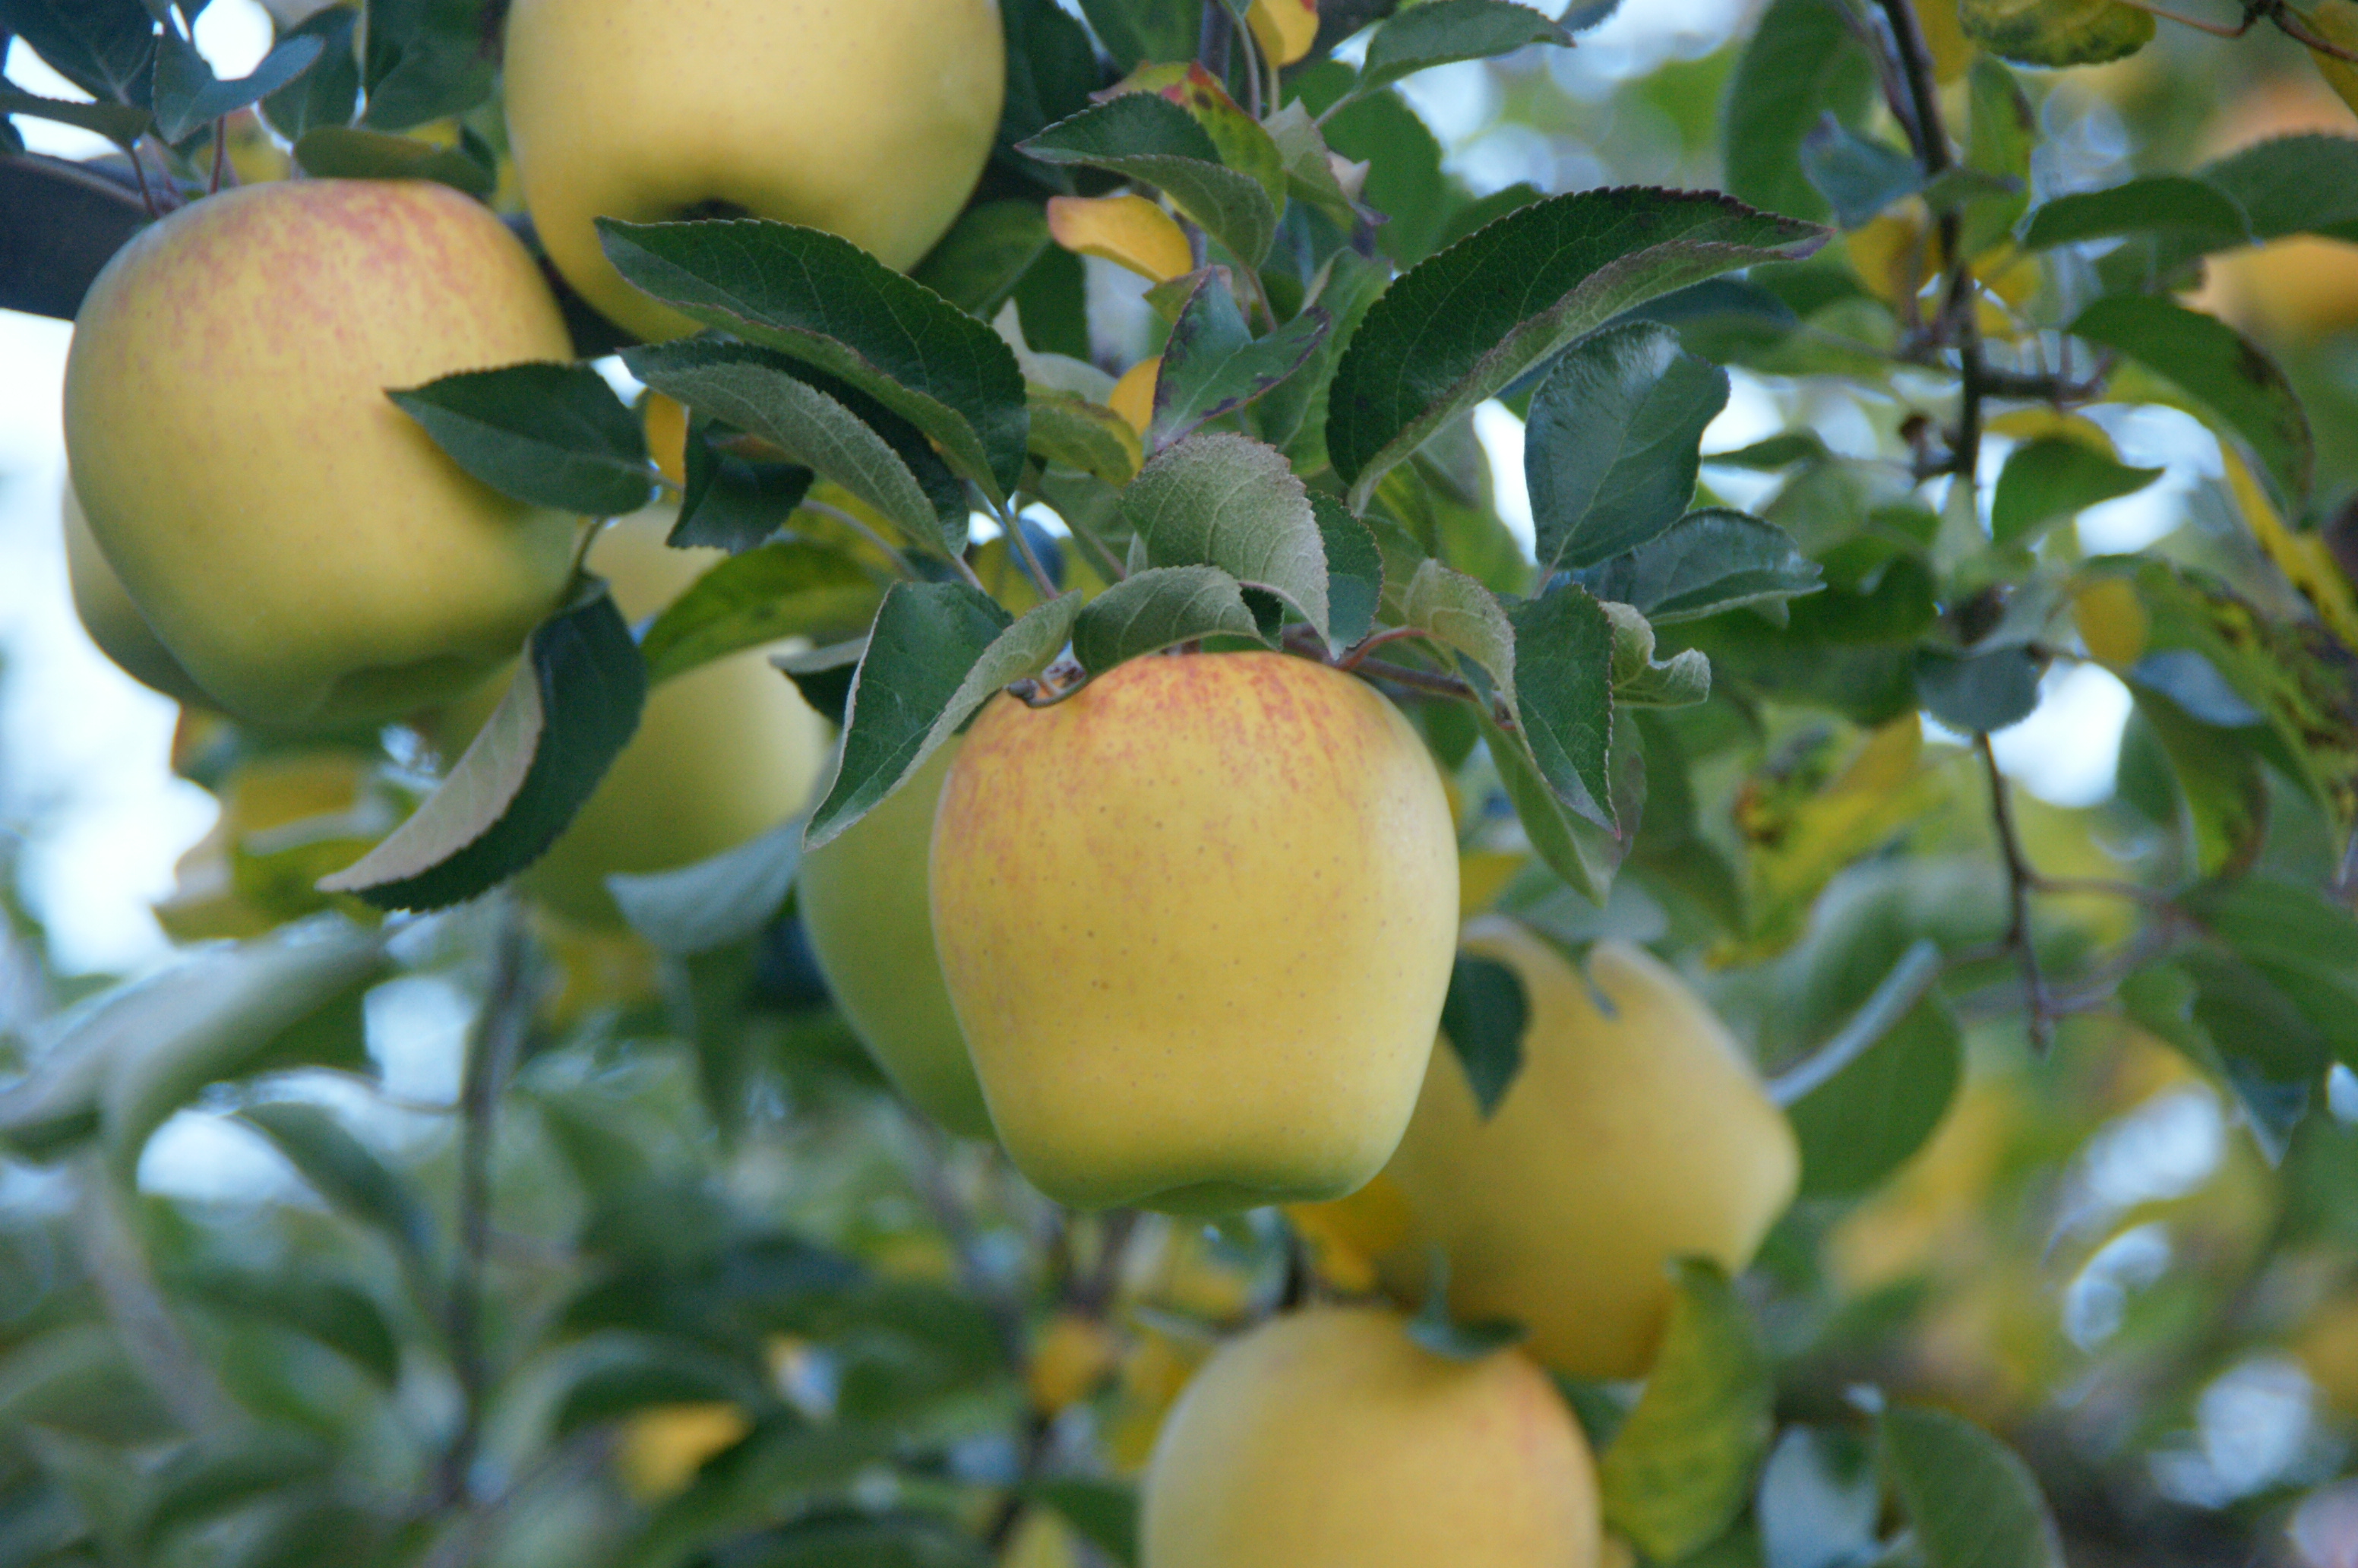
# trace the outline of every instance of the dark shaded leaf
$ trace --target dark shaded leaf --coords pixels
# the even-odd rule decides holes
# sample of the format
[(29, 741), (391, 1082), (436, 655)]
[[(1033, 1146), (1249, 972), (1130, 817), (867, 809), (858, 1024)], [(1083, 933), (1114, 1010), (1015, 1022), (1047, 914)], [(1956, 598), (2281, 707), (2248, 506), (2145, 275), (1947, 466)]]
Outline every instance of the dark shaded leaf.
[(2095, 301), (2071, 324), (2073, 335), (2110, 347), (2176, 385), (2199, 412), (2246, 443), (2278, 492), (2278, 500), (2296, 509), (2309, 489), (2314, 447), (2307, 416), (2284, 374), (2263, 351), (2223, 322), (2160, 297), (2117, 296)]
[(1944, 1117), (1963, 1075), (1963, 1038), (1946, 1006), (1930, 993), (1941, 968), (1941, 951), (1928, 940), (1912, 946), (1841, 1032), (1815, 1054), (1776, 1082), (1772, 1088), (1793, 1124), (1802, 1150), (1801, 1192), (1812, 1196), (1855, 1196), (1867, 1192), (1916, 1152)]
[(1680, 519), (1695, 492), (1703, 431), (1726, 405), (1730, 385), (1726, 371), (1686, 352), (1671, 330), (1649, 322), (1600, 330), (1565, 352), (1532, 398), (1528, 422), (1525, 462), (1541, 570), (1588, 567), (1650, 543)]
[(1522, 1067), (1523, 1037), (1529, 1022), (1530, 1004), (1522, 981), (1513, 968), (1494, 959), (1461, 953), (1455, 957), (1441, 1019), (1442, 1030), (1463, 1068), (1482, 1117), (1493, 1115)]
[(1731, 84), (1724, 123), (1724, 154), (1727, 190), (1756, 207), (1814, 220), (1829, 216), (1830, 208), (1802, 170), (1801, 149), (1805, 138), (1829, 112), (1845, 125), (1858, 123), (1876, 90), (1876, 67), (1834, 0), (1771, 0), (1740, 58)]
[(1384, 584), (1383, 557), (1370, 531), (1333, 498), (1315, 492), (1310, 496), (1321, 535), (1327, 569), (1331, 639), (1337, 646), (1349, 647), (1373, 633), (1380, 607)]
[(1068, 593), (1014, 620), (989, 597), (964, 583), (900, 583), (889, 589), (879, 610), (850, 692), (837, 771), (810, 818), (804, 843), (806, 851), (830, 840), (884, 798), (990, 696), (1011, 682), (1038, 675), (1065, 646), (1081, 605), (1078, 592)]
[(155, 47), (155, 20), (137, 0), (0, 0), (0, 26), (20, 38), (54, 70), (97, 100), (147, 108)]
[(1147, 448), (1156, 451), (1183, 438), (1205, 424), (1254, 402), (1305, 365), (1326, 336), (1330, 324), (1325, 310), (1308, 307), (1271, 334), (1255, 341), (1246, 326), (1228, 285), (1217, 270), (1201, 272), (1170, 331), (1155, 388), (1153, 417), (1147, 435)]
[(2017, 1455), (1979, 1427), (1945, 1411), (1901, 1404), (1886, 1411), (1879, 1422), (1886, 1475), (1896, 1488), (1914, 1529), (1918, 1550), (1928, 1568), (2061, 1568), (2064, 1561), (2057, 1532), (2035, 1478)]
[(297, 142), (312, 129), (349, 124), (358, 105), (360, 72), (355, 43), (358, 13), (341, 6), (322, 10), (282, 36), (287, 38), (308, 37), (319, 38), (324, 49), (319, 63), (292, 84), (267, 94), (261, 103), (261, 114), (270, 127), (291, 143)]
[(158, 135), (177, 145), (218, 119), (255, 103), (294, 82), (320, 61), (326, 49), (322, 38), (299, 34), (282, 39), (246, 78), (220, 81), (194, 46), (168, 27), (160, 34), (155, 73), (153, 105)]
[(977, 318), (989, 321), (1011, 297), (1027, 272), (1054, 244), (1044, 210), (1033, 202), (1001, 200), (972, 205), (908, 276)]
[(2065, 194), (2043, 203), (2030, 216), (2020, 241), (2024, 249), (2037, 251), (2081, 242), (2160, 231), (2204, 251), (2252, 243), (2251, 222), (2239, 203), (2214, 185), (2193, 177), (2165, 175), (2138, 178), (2100, 189)]
[(387, 395), (416, 420), (462, 469), (503, 494), (529, 504), (599, 517), (620, 515), (644, 506), (653, 492), (654, 478), (641, 423), (597, 372), (585, 364), (529, 362), (495, 369), (456, 373), (414, 388), (388, 390)]
[(1912, 157), (1850, 131), (1827, 112), (1802, 139), (1799, 152), (1802, 168), (1812, 186), (1825, 199), (1838, 225), (1845, 230), (1860, 228), (1898, 201), (1922, 190), (1926, 180), (1921, 168)]
[(824, 645), (855, 634), (868, 624), (882, 594), (867, 573), (839, 552), (795, 539), (763, 546), (715, 565), (667, 607), (647, 629), (640, 645), (650, 684), (657, 684), (728, 654), (794, 636), (804, 636)]
[(566, 827), (636, 730), (646, 690), (645, 665), (601, 580), (591, 579), (569, 606), (538, 627), (506, 696), (433, 796), (362, 860), (319, 883), (322, 891), (351, 892), (382, 909), (435, 909), (465, 901), (487, 891), (537, 859)]
[(1994, 732), (2026, 719), (2037, 708), (2043, 663), (2028, 648), (2008, 646), (1963, 655), (1938, 649), (1920, 649), (1913, 662), (1918, 699), (1933, 717), (1952, 729), (1972, 732)]
[(1370, 308), (1346, 351), (1331, 388), (1326, 436), (1330, 461), (1352, 487), (1353, 511), (1363, 512), (1378, 481), (1445, 425), (1595, 328), (1649, 298), (1740, 266), (1808, 254), (1823, 241), (1823, 230), (1758, 212), (1725, 197), (1626, 187), (1553, 198), (1522, 208), (1409, 272)]
[(479, 199), (489, 199), (496, 185), (495, 173), (462, 150), (402, 135), (338, 124), (323, 124), (306, 131), (296, 144), (292, 157), (304, 172), (316, 178), (397, 179), (422, 178), (448, 185)]
[(1823, 568), (1801, 555), (1789, 534), (1776, 525), (1741, 513), (1715, 508), (1691, 513), (1645, 546), (1573, 574), (1574, 579), (1600, 600), (1629, 604), (1659, 625), (1714, 614), (1742, 605), (1782, 600), (1820, 590)]
[(598, 224), (607, 255), (632, 284), (696, 320), (795, 358), (872, 397), (937, 442), (950, 468), (1002, 503), (1021, 476), (1029, 427), (1022, 380), (1012, 352), (988, 325), (847, 241), (822, 231), (759, 220), (640, 224), (600, 219)]
[(1215, 567), (1198, 565), (1147, 568), (1131, 574), (1082, 608), (1072, 628), (1074, 655), (1091, 675), (1101, 675), (1121, 663), (1184, 642), (1214, 635), (1257, 637), (1263, 635), (1235, 577)]
[(2160, 476), (2163, 469), (2131, 467), (2080, 441), (2050, 436), (2026, 443), (2009, 455), (1995, 491), (1992, 527), (1995, 543), (2007, 545), (2036, 537), (2044, 527), (2101, 503), (2136, 492)]
[(1357, 92), (1370, 92), (1423, 69), (1457, 60), (1488, 58), (1541, 43), (1569, 47), (1572, 32), (1536, 9), (1503, 0), (1430, 0), (1400, 12), (1376, 32), (1367, 49)]

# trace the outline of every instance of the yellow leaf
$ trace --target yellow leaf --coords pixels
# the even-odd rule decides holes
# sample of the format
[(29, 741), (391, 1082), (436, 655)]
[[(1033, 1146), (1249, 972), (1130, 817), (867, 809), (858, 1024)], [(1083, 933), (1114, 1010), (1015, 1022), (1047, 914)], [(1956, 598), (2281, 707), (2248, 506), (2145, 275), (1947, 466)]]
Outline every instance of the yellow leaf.
[(642, 414), (645, 440), (655, 467), (665, 481), (684, 490), (686, 485), (685, 461), (687, 425), (686, 410), (679, 403), (660, 393), (651, 391), (645, 395)]
[(2265, 553), (2316, 611), (2321, 622), (2346, 646), (2358, 650), (2358, 600), (2323, 539), (2314, 533), (2294, 534), (2237, 452), (2224, 440), (2220, 444), (2229, 483), (2243, 517)]
[[(2310, 31), (2328, 43), (2347, 50), (2358, 50), (2358, 4), (2351, 0), (2298, 0), (2292, 7)], [(2353, 110), (2358, 110), (2358, 66), (2312, 48), (2311, 56), (2321, 77), (2339, 97)]]
[(742, 1440), (752, 1428), (743, 1411), (728, 1402), (699, 1402), (654, 1407), (633, 1416), (625, 1424), (615, 1453), (615, 1465), (626, 1489), (641, 1502), (656, 1500), (683, 1491), (707, 1460)]
[(2092, 658), (2115, 671), (2129, 669), (2143, 656), (2150, 633), (2150, 620), (2130, 580), (2113, 577), (2092, 583), (2073, 596), (2073, 617), (2076, 628)]
[(1050, 231), (1056, 243), (1072, 253), (1100, 257), (1161, 283), (1191, 272), (1195, 264), (1186, 237), (1175, 221), (1156, 203), (1141, 196), (1128, 194), (1099, 198), (1056, 197), (1050, 200), (1047, 210)]
[(1314, 43), (1319, 25), (1316, 0), (1254, 0), (1248, 16), (1249, 25), (1262, 52), (1280, 65), (1292, 64), (1306, 57)]
[(1336, 1289), (1357, 1293), (1372, 1291), (1378, 1283), (1377, 1263), (1407, 1240), (1412, 1224), (1405, 1195), (1386, 1175), (1379, 1173), (1357, 1192), (1330, 1202), (1287, 1206), (1286, 1215), (1308, 1249), (1314, 1272)]
[(1126, 420), (1142, 438), (1152, 422), (1154, 394), (1162, 359), (1156, 355), (1133, 366), (1120, 377), (1109, 398), (1109, 406)]
[(1853, 268), (1867, 289), (1884, 303), (1894, 306), (1920, 292), (1934, 266), (1929, 255), (1928, 232), (1920, 212), (1911, 207), (1880, 216), (1845, 235), (1844, 244)]
[(1923, 0), (1916, 8), (1918, 20), (1933, 59), (1936, 79), (1944, 84), (1963, 78), (1970, 67), (1975, 50), (1963, 32), (1956, 0)]
[(2066, 438), (2116, 460), (2118, 453), (2108, 433), (2085, 416), (2063, 413), (2050, 406), (2039, 406), (2006, 411), (1988, 420), (1985, 427), (1989, 433), (2022, 442), (2050, 437)]
[(1066, 1310), (1051, 1318), (1036, 1337), (1025, 1375), (1026, 1386), (1037, 1411), (1051, 1418), (1092, 1395), (1119, 1362), (1120, 1346), (1112, 1332), (1100, 1319)]
[(1497, 850), (1472, 850), (1460, 856), (1460, 913), (1463, 919), (1487, 911), (1520, 870), (1528, 857), (1520, 853)]

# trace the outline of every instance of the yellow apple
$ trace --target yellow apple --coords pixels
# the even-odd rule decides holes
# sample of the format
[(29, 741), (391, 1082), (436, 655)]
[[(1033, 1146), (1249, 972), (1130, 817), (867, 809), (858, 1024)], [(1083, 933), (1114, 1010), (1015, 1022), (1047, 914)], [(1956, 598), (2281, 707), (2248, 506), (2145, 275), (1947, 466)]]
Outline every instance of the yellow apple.
[(1190, 1383), (1160, 1433), (1142, 1487), (1141, 1568), (1595, 1568), (1601, 1546), (1596, 1476), (1585, 1439), (1548, 1377), (1520, 1352), (1507, 1349), (1468, 1363), (1440, 1358), (1415, 1345), (1398, 1315), (1379, 1308), (1319, 1307), (1274, 1318), (1224, 1346)]
[[(564, 835), (520, 880), (524, 890), (555, 913), (584, 925), (615, 927), (622, 916), (603, 881), (609, 874), (660, 872), (708, 858), (775, 827), (806, 805), (829, 745), (828, 727), (768, 659), (767, 649), (744, 650), (653, 687), (638, 730)], [(664, 609), (725, 554), (718, 549), (673, 550), (664, 541), (677, 514), (668, 506), (651, 509), (614, 522), (591, 544), (588, 569), (608, 578), (620, 611), (634, 624)], [(487, 718), (503, 687), (494, 688), (474, 723)]]
[(631, 287), (604, 257), (592, 221), (600, 216), (642, 222), (734, 212), (824, 229), (858, 243), (894, 268), (906, 269), (932, 248), (963, 207), (993, 146), (1004, 88), (1003, 38), (994, 0), (716, 0), (692, 6), (647, 5), (644, 0), (517, 0), (508, 15), (504, 70), (507, 128), (525, 200), (548, 256), (582, 297), (618, 324), (649, 340), (680, 336), (694, 324)]
[(1466, 950), (1507, 964), (1523, 982), (1530, 1009), (1522, 1068), (1489, 1119), (1483, 1119), (1454, 1049), (1437, 1048), (1414, 1118), (1384, 1176), (1405, 1202), (1408, 1233), (1383, 1262), (1385, 1280), (1404, 1297), (1416, 1295), (1432, 1249), (1447, 1257), (1451, 1309), (1463, 1319), (1514, 1318), (1530, 1327), (1531, 1353), (1556, 1370), (1583, 1379), (1638, 1378), (1652, 1361), (1671, 1301), (1668, 1262), (1693, 1254), (1740, 1271), (1796, 1192), (1800, 1158), (1793, 1132), (1725, 1027), (1672, 971), (1639, 948), (1611, 941), (1592, 949), (1586, 982), (1554, 949), (1513, 923), (1492, 917), (1469, 925)]
[(117, 666), (139, 683), (179, 703), (211, 708), (216, 706), (161, 643), (92, 535), (70, 482), (62, 489), (60, 513), (70, 590), (79, 619), (93, 644)]
[(531, 257), (490, 211), (445, 186), (421, 181), (301, 180), (247, 187), (195, 202), (145, 230), (107, 264), (81, 307), (67, 364), (64, 416), (73, 483), (95, 537), (158, 638), (197, 682), (234, 716), (284, 730), (377, 723), (463, 693), (508, 659), (562, 595), (579, 520), (516, 504), (463, 473), (384, 393), (458, 371), (571, 357), (570, 344), (554, 300)]
[(957, 743), (954, 741), (938, 750), (895, 794), (838, 837), (807, 854), (798, 876), (799, 908), (816, 960), (837, 1002), (887, 1076), (919, 1109), (950, 1131), (981, 1140), (992, 1136), (990, 1119), (942, 977), (930, 923), (927, 858), (936, 807)]
[(951, 766), (936, 821), (931, 859), (933, 924), (946, 980), (1001, 1140), (1019, 1169), (1053, 1199), (1081, 1208), (1136, 1205), (1187, 1214), (1347, 1194), (1380, 1169), (1412, 1109), (1451, 970), (1458, 896), (1455, 835), (1439, 773), (1412, 728), (1372, 687), (1323, 665), (1270, 653), (1151, 656), (1124, 664), (1063, 702), (1038, 710), (1001, 695), (983, 709)]

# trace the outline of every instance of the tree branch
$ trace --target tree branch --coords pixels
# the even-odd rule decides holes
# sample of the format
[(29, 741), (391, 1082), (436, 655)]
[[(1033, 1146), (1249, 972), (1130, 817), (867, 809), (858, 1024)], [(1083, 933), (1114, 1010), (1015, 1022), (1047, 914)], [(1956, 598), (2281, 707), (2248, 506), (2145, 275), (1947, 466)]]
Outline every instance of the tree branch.
[(531, 952), (521, 904), (509, 901), (492, 954), (492, 973), (469, 1052), (462, 1087), (458, 1206), (460, 1251), (445, 1311), (446, 1336), (462, 1400), (461, 1422), (440, 1465), (437, 1494), (443, 1508), (462, 1503), (470, 1494), (469, 1478), (481, 1441), (490, 1378), (482, 1332), (486, 1266), (491, 1242), (492, 1162), (499, 1099), (520, 1057), (530, 1028), (535, 997), (529, 977)]
[(2014, 816), (2008, 784), (1997, 763), (1987, 734), (1975, 736), (1975, 745), (1983, 760), (1990, 789), (1992, 816), (2008, 872), (2010, 916), (2004, 945), (2014, 954), (2020, 969), (2028, 1009), (2029, 1039), (2035, 1052), (2044, 1054), (2052, 1042), (2052, 1015), (2031, 932), (2030, 896), (2039, 881), (2021, 844)]

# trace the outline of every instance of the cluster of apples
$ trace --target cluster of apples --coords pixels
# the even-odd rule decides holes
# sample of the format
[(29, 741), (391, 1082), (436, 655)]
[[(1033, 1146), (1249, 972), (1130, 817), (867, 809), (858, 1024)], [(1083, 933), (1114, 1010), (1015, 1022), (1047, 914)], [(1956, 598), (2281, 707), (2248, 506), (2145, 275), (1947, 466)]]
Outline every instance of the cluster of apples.
[[(1635, 948), (1599, 946), (1585, 978), (1551, 946), (1505, 923), (1477, 925), (1469, 944), (1515, 970), (1531, 1003), (1520, 1076), (1487, 1118), (1436, 1032), (1461, 933), (1455, 829), (1444, 785), (1415, 729), (1371, 686), (1314, 661), (1255, 653), (1145, 657), (1042, 709), (1001, 695), (883, 806), (805, 860), (799, 911), (841, 1008), (907, 1098), (954, 1132), (997, 1140), (1042, 1192), (1075, 1206), (1137, 1206), (1200, 1216), (1290, 1203), (1303, 1228), (1357, 1249), (1379, 1292), (1412, 1302), (1444, 1259), (1452, 1311), (1527, 1325), (1531, 1347), (1457, 1364), (1419, 1349), (1391, 1306), (1319, 1307), (1282, 1316), (1230, 1345), (1180, 1401), (1150, 1466), (1144, 1530), (1149, 1568), (1586, 1564), (1599, 1549), (1595, 1478), (1581, 1432), (1546, 1376), (1642, 1376), (1670, 1310), (1669, 1261), (1696, 1254), (1740, 1270), (1795, 1189), (1795, 1144), (1731, 1038), (1671, 971)], [(439, 733), (462, 739), (490, 708), (482, 691), (568, 589), (583, 520), (525, 508), (466, 476), (384, 393), (460, 370), (571, 357), (559, 310), (532, 256), (484, 207), (434, 184), (302, 179), (200, 200), (151, 226), (108, 265), (81, 310), (66, 378), (75, 598), (99, 644), (159, 690), (278, 731), (351, 728), (443, 709)], [(644, 337), (690, 326), (626, 287), (599, 252), (591, 219), (751, 213), (828, 228), (906, 267), (946, 231), (990, 155), (1001, 95), (1002, 38), (991, 0), (782, 5), (758, 26), (628, 0), (517, 0), (508, 17), (506, 105), (522, 190), (551, 260), (584, 298)], [(527, 888), (577, 920), (611, 920), (603, 876), (691, 862), (770, 827), (806, 803), (826, 747), (825, 725), (754, 653), (658, 687), (637, 738)], [(632, 619), (662, 608), (708, 563), (663, 545), (665, 519), (650, 513), (608, 528), (589, 557)]]

